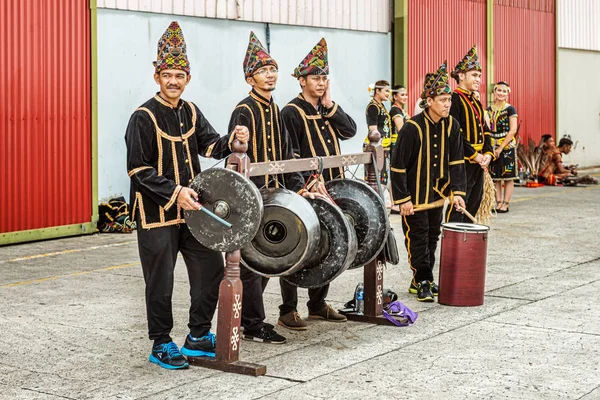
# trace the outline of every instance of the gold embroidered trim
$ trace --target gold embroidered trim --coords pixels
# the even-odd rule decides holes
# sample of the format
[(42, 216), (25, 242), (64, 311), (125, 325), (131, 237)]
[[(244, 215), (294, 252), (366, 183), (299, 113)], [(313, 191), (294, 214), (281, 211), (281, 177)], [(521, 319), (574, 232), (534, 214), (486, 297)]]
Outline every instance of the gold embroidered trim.
[(279, 124), (280, 117), (279, 116), (279, 110), (278, 106), (274, 103), (273, 102), (273, 107), (276, 121), (277, 131), (279, 133), (278, 137), (279, 151), (280, 157), (283, 157), (282, 144), (281, 128)]
[(464, 160), (455, 160), (457, 161), (453, 161), (449, 162), (449, 166), (456, 165), (464, 164)]
[(296, 104), (290, 103), (289, 102), (288, 106), (292, 106), (296, 108), (298, 111), (303, 120), (305, 127), (305, 131), (307, 134), (308, 141), (311, 152), (311, 154), (314, 158), (316, 155), (316, 151), (315, 151), (313, 142), (312, 137), (313, 136), (308, 133), (310, 132), (307, 119), (306, 120), (306, 115), (302, 109), (298, 106)]
[(175, 108), (172, 104), (166, 101), (161, 97), (158, 94), (154, 96), (155, 101), (156, 100), (163, 105), (172, 109)]
[(330, 112), (331, 113), (326, 114), (325, 117), (328, 118), (332, 117), (335, 113), (337, 111), (338, 105), (339, 104), (335, 103), (334, 106)]
[(399, 200), (395, 200), (394, 202), (395, 206), (397, 204), (401, 204), (411, 200), (411, 196), (408, 196), (404, 198)]
[[(149, 229), (185, 223), (185, 219), (179, 218), (172, 220), (168, 221), (164, 221), (164, 215), (160, 222), (152, 223), (147, 223), (146, 218), (145, 211), (143, 205), (143, 201), (142, 196), (140, 192), (136, 192), (136, 199), (134, 205), (138, 206), (140, 213), (140, 217), (143, 229)], [(164, 208), (160, 207), (161, 211), (164, 213)]]
[(128, 172), (128, 176), (131, 177), (137, 173), (143, 170), (150, 169), (154, 168), (151, 166), (143, 166), (134, 169)]
[(158, 136), (168, 140), (172, 142), (181, 142), (187, 139), (192, 136), (195, 132), (195, 127), (197, 116), (195, 108), (192, 103), (187, 104), (191, 107), (192, 115), (192, 128), (187, 132), (181, 136), (172, 136), (161, 130), (153, 113), (148, 109), (144, 107), (139, 107), (137, 110), (145, 111), (151, 118), (155, 126)]
[(267, 106), (271, 105), (265, 100), (256, 95), (255, 93), (251, 91), (250, 93), (249, 93), (252, 98), (258, 102), (266, 106)]
[(466, 196), (466, 192), (458, 191), (453, 192), (454, 195), (457, 195)]
[(191, 162), (192, 158), (191, 153), (189, 148), (189, 144), (187, 140), (184, 140), (183, 144), (186, 149), (187, 154), (188, 156), (188, 160), (190, 160), (189, 165), (189, 167), (191, 175), (191, 179), (194, 179), (195, 175), (194, 176), (193, 163)]
[(257, 146), (256, 131), (255, 126), (256, 128), (255, 118), (252, 110), (248, 105), (244, 104), (240, 104), (235, 108), (247, 108), (250, 113), (251, 118), (252, 122), (252, 127), (253, 157), (253, 162), (259, 162), (257, 155)]
[(216, 143), (217, 142), (213, 143), (209, 146), (208, 147), (205, 152), (205, 157), (207, 158), (211, 157), (212, 152), (214, 149)]
[(392, 172), (401, 173), (406, 173), (406, 169), (400, 169), (392, 167), (390, 167), (390, 169)]
[(182, 187), (181, 185), (177, 185), (168, 203), (165, 205), (164, 210), (168, 211), (170, 208), (175, 202), (180, 191)]
[(228, 140), (228, 146), (229, 150), (233, 152), (232, 145), (232, 144), (236, 137), (236, 136), (233, 132), (229, 134), (231, 135), (230, 136)]
[[(420, 184), (420, 180), (422, 160), (422, 148), (423, 146), (421, 144), (419, 151), (418, 159), (417, 163), (416, 192), (416, 199), (415, 204), (417, 205), (419, 204)], [(423, 133), (421, 128), (417, 123), (412, 120), (410, 120), (406, 122), (412, 124), (416, 127), (419, 134), (419, 138), (421, 143), (423, 142)]]

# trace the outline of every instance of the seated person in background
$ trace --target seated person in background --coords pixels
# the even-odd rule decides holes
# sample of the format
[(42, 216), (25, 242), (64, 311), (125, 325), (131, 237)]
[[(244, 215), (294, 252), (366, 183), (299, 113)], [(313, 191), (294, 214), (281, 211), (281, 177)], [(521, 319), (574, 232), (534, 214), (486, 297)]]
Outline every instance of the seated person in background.
[[(569, 171), (571, 175), (563, 180), (563, 184), (573, 186), (577, 184), (598, 184), (598, 180), (590, 175), (578, 176), (577, 165), (567, 165), (562, 162), (562, 155), (561, 158), (561, 163), (564, 170)], [(572, 148), (573, 143), (571, 139), (567, 137), (564, 137), (560, 139), (558, 148), (557, 148), (560, 153), (566, 155), (570, 153)]]
[(548, 135), (544, 135), (542, 138), (542, 144), (540, 146), (545, 153), (545, 162), (539, 174), (539, 180), (547, 185), (555, 185), (565, 178), (573, 176), (570, 171), (569, 171), (563, 167), (561, 151), (556, 147), (554, 139)]
[[(561, 138), (558, 145), (558, 149), (561, 153), (566, 155), (570, 153), (572, 148), (573, 143), (571, 139), (567, 137), (562, 137), (564, 138)], [(570, 166), (566, 165), (563, 165), (565, 169), (570, 170), (571, 173), (576, 176), (577, 174), (577, 165)]]

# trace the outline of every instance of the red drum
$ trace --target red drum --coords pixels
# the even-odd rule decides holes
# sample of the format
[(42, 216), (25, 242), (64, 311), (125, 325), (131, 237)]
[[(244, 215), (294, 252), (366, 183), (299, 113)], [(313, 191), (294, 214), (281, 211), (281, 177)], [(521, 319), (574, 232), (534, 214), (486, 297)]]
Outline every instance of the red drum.
[(482, 225), (462, 223), (444, 223), (442, 227), (442, 234), (440, 260), (439, 293), (438, 303), (453, 306), (481, 306), (484, 302), (485, 276), (487, 252), (487, 242), (489, 227)]

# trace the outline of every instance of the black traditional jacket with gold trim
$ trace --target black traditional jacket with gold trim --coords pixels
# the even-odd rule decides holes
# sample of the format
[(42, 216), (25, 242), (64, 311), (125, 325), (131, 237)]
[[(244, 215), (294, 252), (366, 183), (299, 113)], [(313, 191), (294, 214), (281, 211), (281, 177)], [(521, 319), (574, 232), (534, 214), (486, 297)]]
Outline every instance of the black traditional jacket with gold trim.
[[(238, 103), (231, 116), (228, 129), (232, 132), (236, 125), (246, 126), (249, 130), (250, 134), (247, 153), (252, 163), (294, 159), (292, 141), (282, 120), (279, 108), (272, 98), (268, 100), (252, 89), (249, 96)], [(304, 188), (304, 179), (302, 175), (297, 173), (285, 173), (253, 177), (251, 179), (257, 187), (283, 187), (296, 192)]]
[(465, 196), (466, 180), (462, 139), (457, 121), (451, 116), (440, 119), (437, 123), (433, 122), (427, 109), (423, 112), (418, 114), (404, 124), (399, 134), (398, 141), (392, 153), (391, 166), (392, 191), (395, 204), (402, 204), (412, 200), (415, 207), (428, 205), (445, 198), (451, 194)]
[(472, 93), (457, 87), (452, 94), (452, 103), (450, 113), (459, 123), (464, 140), (464, 155), (465, 159), (470, 161), (474, 159), (478, 153), (491, 155), (493, 160), (495, 158), (492, 145), (492, 141), (489, 130), (485, 122), (485, 111), (480, 101), (473, 97)]
[[(316, 108), (300, 95), (289, 102), (281, 111), (283, 121), (291, 137), (295, 156), (299, 158), (306, 158), (320, 156), (341, 155), (339, 140), (346, 140), (355, 136), (357, 129), (355, 121), (336, 103), (329, 110), (321, 106)], [(343, 176), (343, 168), (335, 168), (322, 171), (323, 180), (328, 181)], [(303, 174), (308, 179), (310, 171)]]
[(178, 106), (174, 107), (157, 94), (136, 110), (131, 117), (125, 135), (127, 150), (127, 163), (128, 173), (131, 180), (131, 207), (132, 221), (139, 211), (142, 228), (147, 229), (185, 223), (181, 209), (175, 202), (181, 186), (188, 186), (192, 180), (200, 171), (199, 155), (220, 159), (231, 153), (229, 146), (229, 142), (233, 135), (221, 137), (210, 124), (195, 104), (180, 99)]

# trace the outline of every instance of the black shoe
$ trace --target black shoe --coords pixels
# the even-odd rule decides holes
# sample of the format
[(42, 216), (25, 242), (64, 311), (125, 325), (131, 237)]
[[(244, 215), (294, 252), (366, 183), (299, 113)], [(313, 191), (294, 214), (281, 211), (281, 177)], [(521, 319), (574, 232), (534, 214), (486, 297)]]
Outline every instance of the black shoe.
[(439, 288), (438, 284), (432, 281), (433, 282), (430, 282), (431, 287), (431, 291), (434, 296), (438, 296), (439, 294)]
[(170, 342), (153, 346), (152, 351), (149, 357), (149, 361), (167, 369), (181, 369), (188, 368), (189, 364), (185, 358), (181, 353), (175, 342)]
[(427, 281), (423, 281), (418, 284), (418, 287), (417, 300), (423, 302), (432, 302), (434, 301), (434, 297), (431, 291), (431, 284)]
[(269, 324), (265, 324), (261, 329), (256, 331), (244, 330), (242, 338), (246, 340), (250, 340), (264, 343), (281, 344), (286, 343), (286, 338), (280, 335), (274, 330), (273, 326)]
[(408, 290), (410, 294), (417, 294), (418, 292), (418, 285), (414, 283), (412, 280)]
[(189, 333), (186, 337), (185, 343), (181, 349), (181, 353), (186, 356), (191, 357), (215, 357), (215, 347), (216, 341), (214, 333), (209, 332), (207, 335), (200, 338), (193, 338)]

